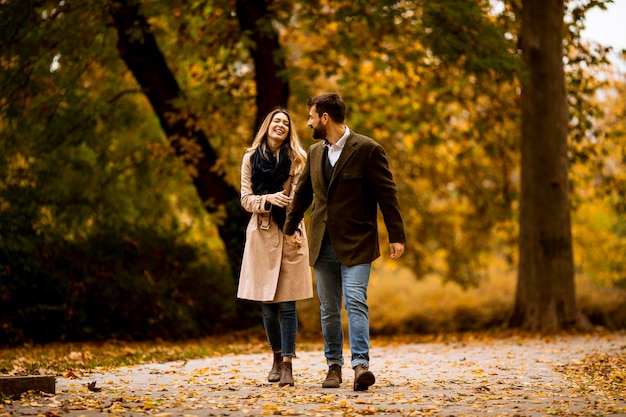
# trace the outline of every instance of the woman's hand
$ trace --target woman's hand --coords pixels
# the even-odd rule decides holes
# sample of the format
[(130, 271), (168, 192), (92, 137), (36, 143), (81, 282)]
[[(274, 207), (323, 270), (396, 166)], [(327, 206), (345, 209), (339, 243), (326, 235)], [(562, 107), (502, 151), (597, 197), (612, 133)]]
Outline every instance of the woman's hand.
[(278, 207), (284, 207), (288, 206), (291, 201), (291, 198), (287, 195), (285, 190), (273, 194), (269, 194), (266, 199), (266, 201)]

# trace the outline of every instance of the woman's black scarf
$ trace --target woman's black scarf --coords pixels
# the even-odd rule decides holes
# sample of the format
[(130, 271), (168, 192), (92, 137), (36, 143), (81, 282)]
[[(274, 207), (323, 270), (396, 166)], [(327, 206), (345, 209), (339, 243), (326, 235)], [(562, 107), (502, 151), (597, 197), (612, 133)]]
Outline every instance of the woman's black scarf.
[[(291, 165), (291, 160), (288, 146), (280, 146), (278, 162), (275, 156), (267, 146), (258, 146), (251, 158), (251, 171), (252, 189), (255, 195), (270, 194), (282, 191), (284, 183), (289, 176)], [(273, 218), (282, 230), (286, 215), (286, 208), (273, 206), (271, 212)]]

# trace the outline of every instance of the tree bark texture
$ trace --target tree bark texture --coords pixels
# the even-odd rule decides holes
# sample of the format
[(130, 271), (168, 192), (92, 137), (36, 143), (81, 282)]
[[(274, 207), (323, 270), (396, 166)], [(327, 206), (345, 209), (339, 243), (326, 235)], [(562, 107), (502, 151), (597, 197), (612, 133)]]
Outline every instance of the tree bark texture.
[(268, 8), (268, 3), (272, 0), (236, 0), (236, 11), (241, 31), (249, 37), (250, 43), (249, 51), (254, 63), (256, 87), (257, 91), (256, 98), (257, 113), (255, 123), (255, 130), (259, 127), (266, 115), (276, 106), (287, 108), (290, 91), (288, 81), (286, 77), (286, 66), (283, 52), (279, 42), (279, 35), (272, 22), (272, 17)]
[(523, 58), (527, 71), (522, 90), (522, 142), (520, 224), (518, 280), (514, 310), (509, 325), (533, 331), (551, 332), (580, 326), (583, 321), (576, 303), (570, 213), (567, 153), (568, 115), (563, 60), (563, 33), (564, 5), (563, 0), (523, 0), (521, 41)]
[(238, 278), (245, 236), (245, 229), (249, 216), (241, 207), (239, 192), (232, 185), (228, 183), (224, 174), (216, 169), (217, 154), (210, 144), (205, 132), (197, 127), (197, 117), (187, 109), (184, 96), (161, 51), (146, 19), (141, 10), (141, 2), (137, 0), (109, 0), (109, 9), (118, 33), (117, 49), (120, 55), (147, 96), (173, 149), (184, 162), (191, 174), (194, 186), (209, 213), (224, 212), (224, 217), (218, 226), (220, 236), (224, 243), (233, 275)]

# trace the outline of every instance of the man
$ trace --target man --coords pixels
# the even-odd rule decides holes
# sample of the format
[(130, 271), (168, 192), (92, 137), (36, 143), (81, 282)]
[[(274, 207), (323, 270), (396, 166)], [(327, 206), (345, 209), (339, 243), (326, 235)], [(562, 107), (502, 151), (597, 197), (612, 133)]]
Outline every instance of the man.
[(367, 290), (372, 262), (380, 256), (377, 223), (377, 207), (380, 207), (389, 237), (391, 259), (397, 259), (403, 254), (406, 238), (395, 185), (383, 147), (371, 138), (352, 132), (344, 122), (347, 107), (339, 95), (330, 92), (308, 100), (309, 113), (308, 126), (313, 129), (313, 138), (322, 140), (309, 148), (307, 161), (288, 211), (284, 232), (288, 244), (297, 246), (296, 229), (305, 212), (315, 199), (309, 225), (309, 244), (310, 262), (315, 271), (318, 295), (321, 303), (321, 316), (325, 356), (330, 369), (322, 384), (323, 388), (338, 388), (342, 381), (343, 351), (343, 332), (341, 312), (343, 295), (348, 315), (348, 325), (352, 367), (355, 373), (353, 387), (355, 391), (363, 391), (375, 383), (375, 376), (369, 369), (369, 318), (367, 302)]

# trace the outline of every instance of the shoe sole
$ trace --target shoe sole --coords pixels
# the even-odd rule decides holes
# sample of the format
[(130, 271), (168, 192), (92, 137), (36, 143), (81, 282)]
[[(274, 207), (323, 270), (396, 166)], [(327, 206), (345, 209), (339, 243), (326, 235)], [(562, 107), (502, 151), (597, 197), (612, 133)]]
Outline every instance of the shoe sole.
[(339, 388), (340, 386), (341, 380), (339, 384), (332, 383), (334, 384), (332, 384), (322, 383), (322, 388)]
[(373, 373), (369, 371), (366, 371), (359, 375), (357, 379), (354, 383), (354, 391), (363, 391), (367, 390), (369, 386), (373, 385), (375, 382), (375, 377)]

